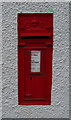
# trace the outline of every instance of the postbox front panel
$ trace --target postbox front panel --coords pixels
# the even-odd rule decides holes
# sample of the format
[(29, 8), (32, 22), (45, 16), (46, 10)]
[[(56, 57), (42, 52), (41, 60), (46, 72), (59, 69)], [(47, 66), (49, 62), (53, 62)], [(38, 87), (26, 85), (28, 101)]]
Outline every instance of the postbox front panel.
[[(52, 48), (53, 40), (53, 29), (52, 27), (53, 23), (52, 18), (53, 20), (53, 14), (47, 14), (49, 13), (44, 14), (36, 13), (19, 13), (18, 16), (18, 101), (20, 105), (47, 105), (51, 104), (51, 95), (52, 77), (52, 54), (53, 46)], [(46, 22), (47, 18), (50, 22), (48, 26)], [(46, 24), (47, 28), (48, 29), (44, 29), (44, 23)], [(43, 23), (43, 26), (41, 26), (41, 30), (39, 23)], [(25, 21), (28, 26), (26, 26), (28, 28), (25, 28), (25, 24)], [(31, 21), (29, 25), (28, 20)], [(43, 22), (43, 18), (44, 16), (44, 20)], [(26, 21), (27, 19), (27, 22)]]
[[(25, 99), (31, 100), (30, 99), (32, 100), (36, 100), (45, 99), (45, 84), (44, 79), (46, 82), (45, 73), (45, 68), (46, 70), (45, 65), (45, 61), (46, 59), (45, 58), (45, 50), (39, 50), (35, 49), (37, 50), (26, 50), (25, 53)], [(44, 62), (43, 60), (43, 56), (44, 58), (45, 59)], [(40, 67), (41, 65), (41, 69)]]

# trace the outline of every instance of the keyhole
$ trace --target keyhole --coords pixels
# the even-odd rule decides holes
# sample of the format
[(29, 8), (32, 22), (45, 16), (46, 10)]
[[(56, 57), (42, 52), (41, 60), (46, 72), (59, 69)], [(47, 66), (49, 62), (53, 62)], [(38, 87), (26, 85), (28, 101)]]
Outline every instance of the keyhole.
[(30, 77), (30, 80), (32, 80), (32, 77)]

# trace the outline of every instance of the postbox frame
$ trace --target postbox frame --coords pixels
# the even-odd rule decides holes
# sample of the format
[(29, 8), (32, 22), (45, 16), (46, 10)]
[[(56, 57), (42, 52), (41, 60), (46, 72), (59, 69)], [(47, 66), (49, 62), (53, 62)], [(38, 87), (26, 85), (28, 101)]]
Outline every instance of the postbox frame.
[[(29, 47), (25, 47), (26, 45), (26, 43), (24, 42), (19, 42), (18, 45), (18, 104), (21, 105), (50, 105), (51, 103), (51, 93), (52, 79), (52, 57), (53, 45), (53, 41), (50, 43), (51, 42), (47, 42), (49, 43), (45, 42), (45, 47), (34, 47), (36, 48), (32, 47), (33, 48)], [(48, 54), (47, 62), (49, 65), (48, 69), (50, 70), (48, 70), (49, 74), (48, 78), (51, 79), (48, 81), (49, 87), (50, 85), (49, 89), (49, 93), (48, 98), (49, 96), (48, 100), (43, 101), (45, 100), (25, 100), (24, 97), (24, 70), (25, 72), (23, 65), (24, 67), (24, 55), (25, 50), (28, 50), (26, 49), (37, 50), (35, 49), (39, 50), (46, 49), (47, 52), (48, 50), (50, 54)], [(53, 17), (53, 13), (18, 13), (18, 17), (19, 16), (27, 15), (25, 16), (31, 15), (29, 16), (33, 15), (33, 14), (38, 16), (39, 15), (43, 15), (41, 14), (45, 15), (49, 15), (48, 16), (52, 15)], [(33, 35), (31, 33), (29, 36), (29, 33), (24, 33), (26, 34), (22, 33), (24, 34), (19, 34), (19, 27), (18, 28), (18, 40), (21, 41), (19, 40), (24, 38), (22, 37), (27, 37), (25, 36), (30, 37)], [(52, 32), (50, 32), (49, 31), (48, 36), (47, 34), (47, 33), (42, 34), (38, 33), (37, 36), (39, 37), (41, 35), (42, 37), (45, 36), (51, 37), (52, 35), (52, 40), (53, 40), (53, 29), (52, 27)], [(42, 70), (40, 73), (32, 73), (32, 72), (29, 74), (41, 74)], [(36, 36), (34, 32), (33, 36)], [(19, 26), (19, 24), (17, 25)], [(21, 54), (22, 52), (23, 54)]]

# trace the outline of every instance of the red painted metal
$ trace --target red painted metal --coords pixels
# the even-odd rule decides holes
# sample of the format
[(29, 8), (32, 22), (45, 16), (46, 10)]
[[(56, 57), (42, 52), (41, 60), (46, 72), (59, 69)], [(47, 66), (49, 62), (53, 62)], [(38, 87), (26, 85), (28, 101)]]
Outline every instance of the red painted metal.
[(51, 33), (47, 32), (49, 33), (41, 33), (43, 34), (39, 33), (35, 34), (37, 33), (23, 33), (22, 32), (21, 37), (33, 37), (37, 36), (37, 37), (41, 36), (42, 38), (42, 36), (47, 37), (51, 36)]
[[(52, 80), (52, 61), (53, 43), (53, 13), (18, 13), (18, 104), (21, 105), (50, 105), (51, 103), (51, 98)], [(40, 51), (40, 71), (38, 72), (31, 72), (31, 51)]]

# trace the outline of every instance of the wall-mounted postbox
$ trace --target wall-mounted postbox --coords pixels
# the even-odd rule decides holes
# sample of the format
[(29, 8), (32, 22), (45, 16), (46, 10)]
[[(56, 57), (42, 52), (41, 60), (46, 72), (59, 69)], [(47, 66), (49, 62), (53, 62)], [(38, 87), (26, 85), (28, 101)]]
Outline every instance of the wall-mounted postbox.
[(51, 97), (52, 79), (52, 60), (53, 42), (53, 13), (18, 13), (18, 101), (19, 105), (47, 105), (51, 104)]

